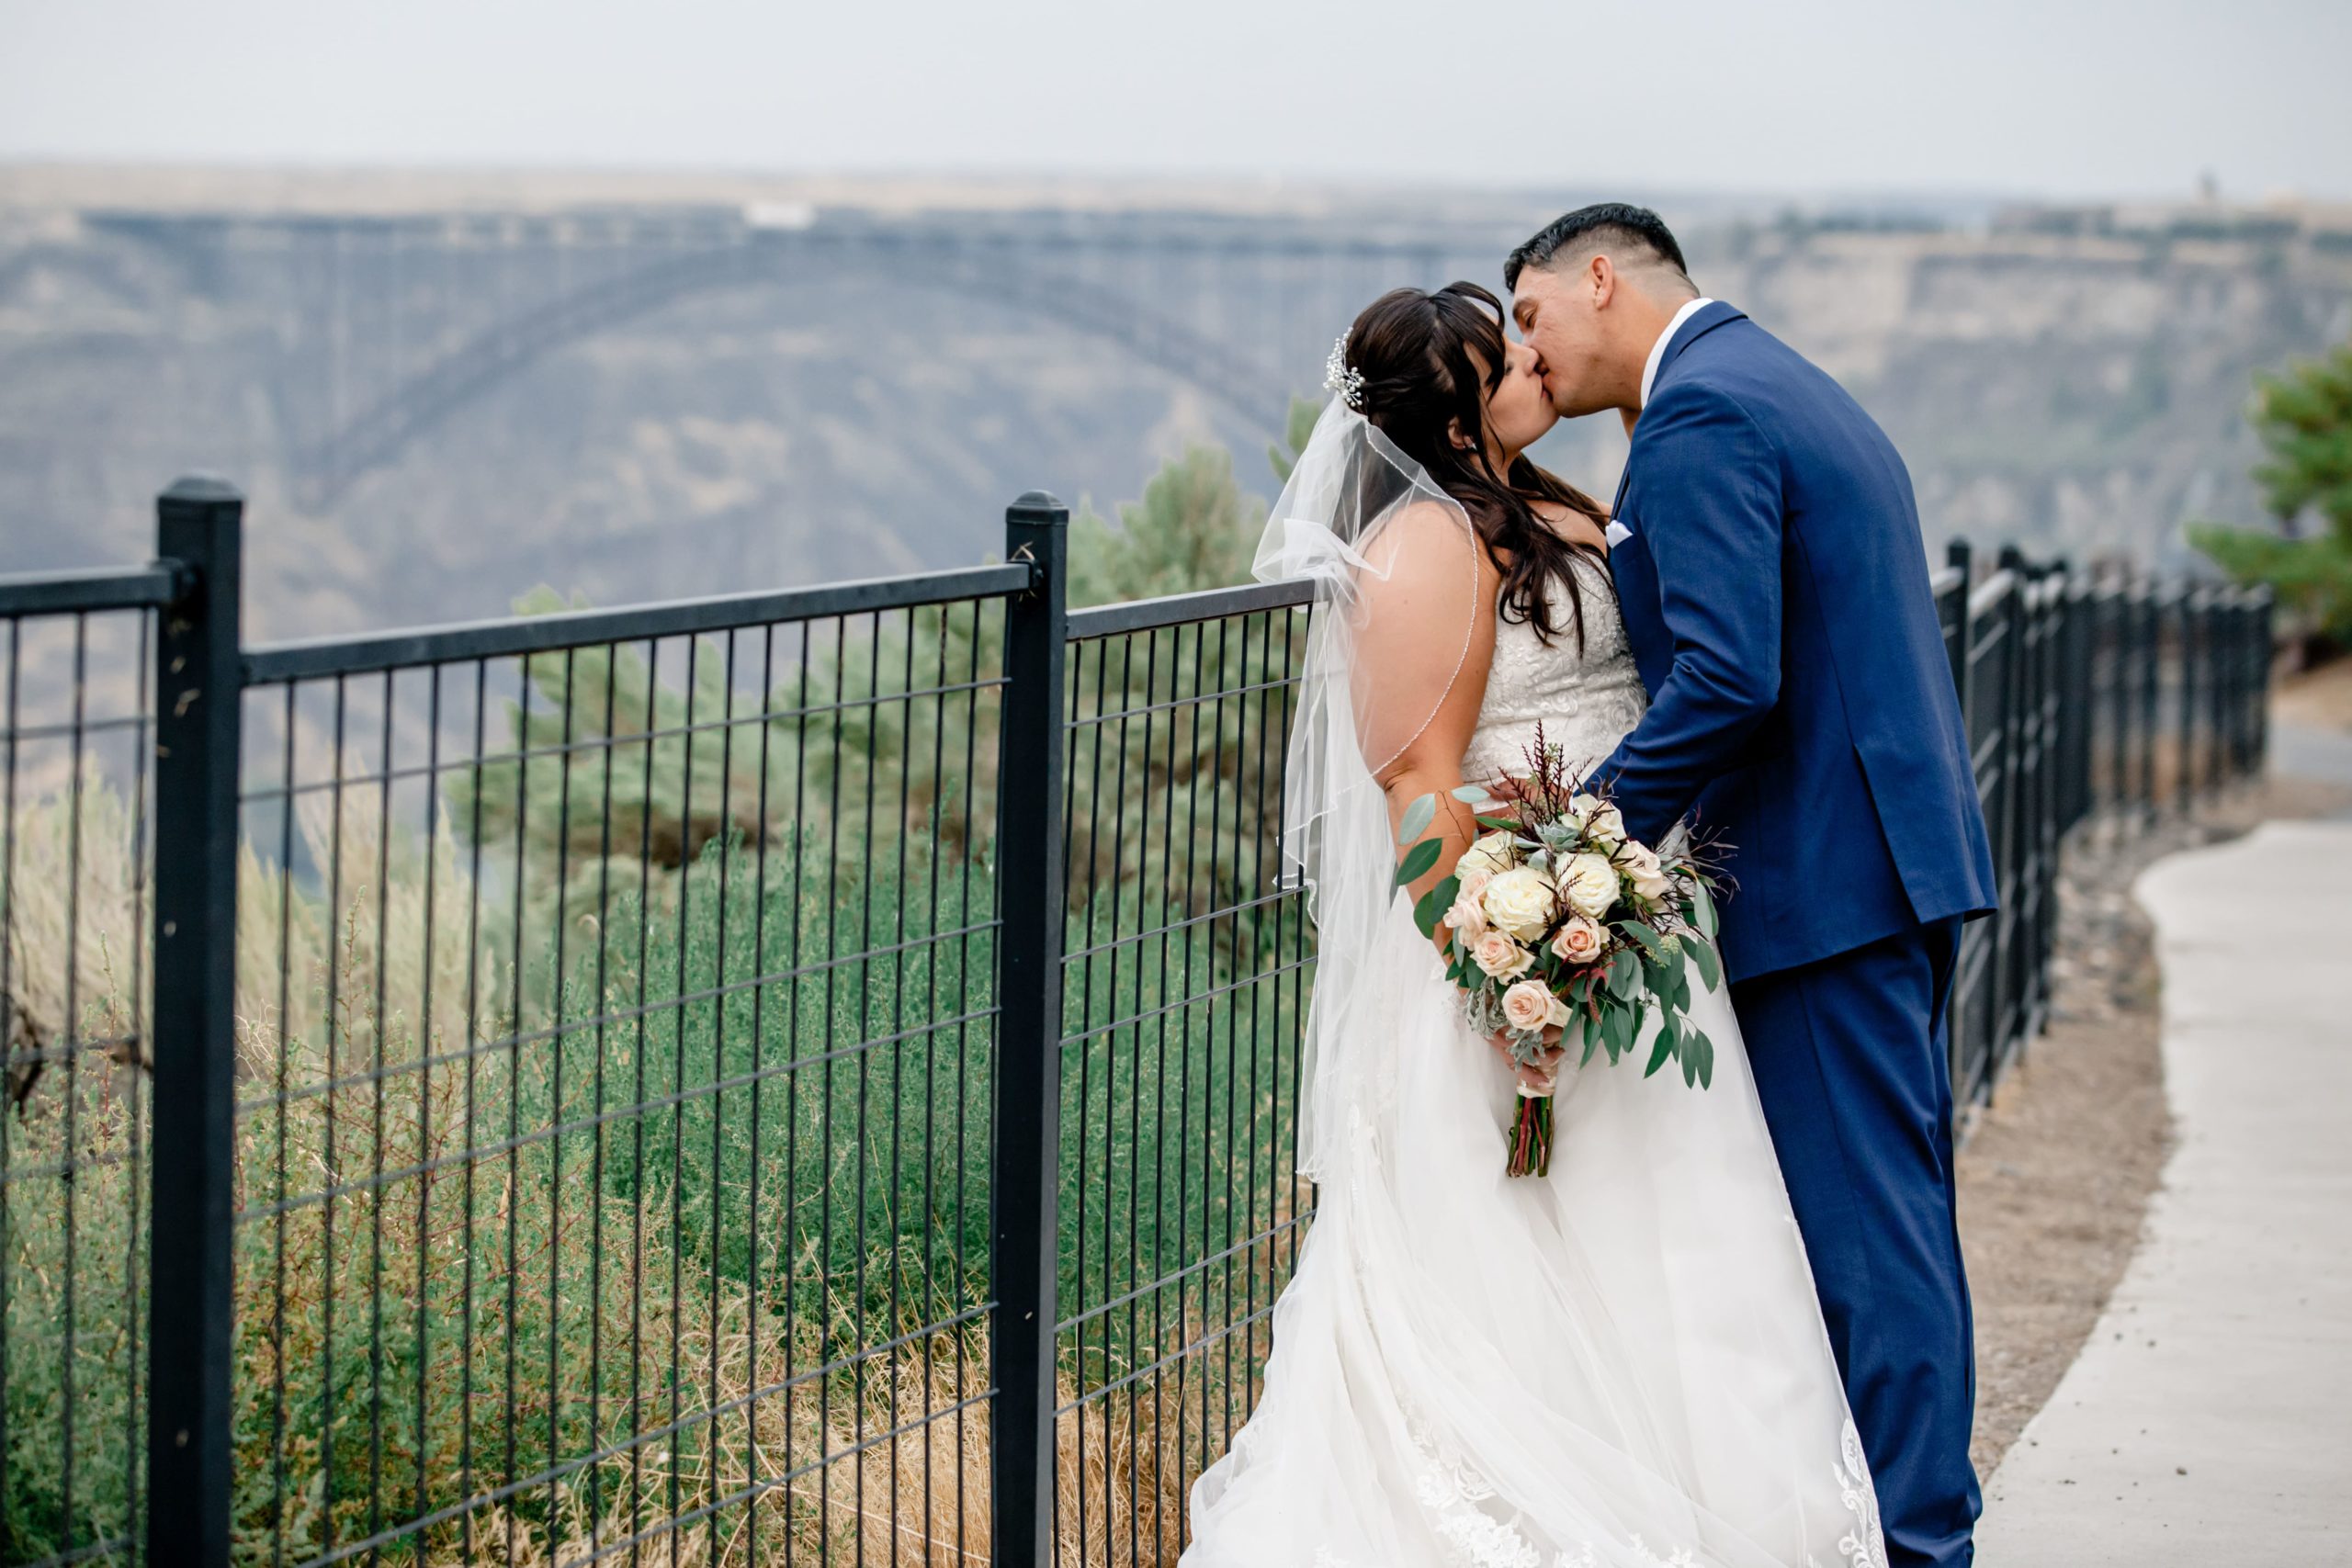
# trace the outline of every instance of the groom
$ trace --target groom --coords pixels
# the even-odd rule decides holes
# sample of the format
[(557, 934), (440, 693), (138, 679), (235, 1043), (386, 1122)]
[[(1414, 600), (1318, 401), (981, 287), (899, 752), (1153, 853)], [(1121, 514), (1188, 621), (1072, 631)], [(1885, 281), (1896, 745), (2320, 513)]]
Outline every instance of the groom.
[(1831, 378), (1728, 305), (1699, 297), (1671, 232), (1646, 209), (1607, 203), (1565, 215), (1513, 252), (1504, 270), (1518, 325), (1544, 364), (1547, 391), (1563, 417), (1619, 409), (1632, 423), (1632, 444), (1610, 531), (1623, 617), (1652, 706), (1600, 771), (1633, 836), (1656, 844), (1686, 815), (1721, 843), (1736, 890), (1722, 905), (1721, 944), (1758, 1092), (1807, 1249), (1831, 1341), (1873, 1476), (1893, 1564), (1968, 1564), (1980, 1497), (1969, 1454), (1973, 1396), (1973, 1326), (1954, 1216), (1951, 1095), (1943, 1027), (1962, 921), (1995, 906), (1995, 879), (1907, 471), (1883, 432)]

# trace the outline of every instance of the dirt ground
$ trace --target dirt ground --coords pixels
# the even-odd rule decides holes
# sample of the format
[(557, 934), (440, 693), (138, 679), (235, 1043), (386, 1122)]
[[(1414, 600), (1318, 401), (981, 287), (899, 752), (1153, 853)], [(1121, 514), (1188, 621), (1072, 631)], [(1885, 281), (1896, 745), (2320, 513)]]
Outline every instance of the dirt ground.
[(2279, 685), (2273, 711), (2280, 720), (2344, 732), (2352, 732), (2352, 658), (2339, 658), (2326, 664), (2285, 678)]
[[(2073, 1360), (2132, 1255), (2171, 1143), (2159, 1048), (2160, 989), (2149, 922), (2129, 895), (2132, 881), (2149, 863), (2180, 849), (2233, 837), (2268, 818), (2315, 816), (2346, 805), (2346, 793), (2297, 779), (2244, 786), (2188, 822), (2170, 818), (2151, 830), (2119, 840), (2092, 824), (2068, 854), (2060, 893), (2068, 915), (2055, 961), (2052, 1021), (1970, 1126), (1958, 1159), (1962, 1231), (1976, 1314), (1979, 1389), (1973, 1453), (1981, 1475), (1988, 1474)], [(2352, 679), (2344, 680), (2345, 704), (2352, 723)]]

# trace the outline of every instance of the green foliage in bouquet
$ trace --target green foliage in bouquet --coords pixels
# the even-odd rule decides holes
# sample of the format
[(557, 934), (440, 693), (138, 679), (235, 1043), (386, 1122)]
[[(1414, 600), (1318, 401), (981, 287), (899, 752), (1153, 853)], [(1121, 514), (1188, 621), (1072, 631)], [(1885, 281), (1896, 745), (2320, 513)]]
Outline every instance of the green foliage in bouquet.
[[(1690, 1018), (1693, 975), (1710, 991), (1722, 983), (1711, 877), (1689, 854), (1660, 855), (1629, 837), (1605, 793), (1587, 790), (1568, 773), (1559, 749), (1545, 743), (1539, 725), (1528, 777), (1515, 781), (1510, 804), (1474, 784), (1453, 791), (1486, 831), (1414, 905), (1417, 928), (1441, 944), (1473, 1032), (1505, 1041), (1522, 1067), (1542, 1063), (1555, 1048), (1577, 1051), (1580, 1066), (1603, 1052), (1611, 1065), (1634, 1053), (1650, 1029), (1646, 1077), (1677, 1063), (1687, 1086), (1711, 1087), (1713, 1043)], [(1552, 1125), (1548, 1095), (1523, 1091), (1521, 1111), (1510, 1136), (1510, 1175), (1543, 1174), (1548, 1167)], [(1437, 868), (1443, 840), (1422, 837), (1435, 819), (1437, 798), (1426, 795), (1410, 804), (1400, 821), (1396, 886), (1408, 886)]]

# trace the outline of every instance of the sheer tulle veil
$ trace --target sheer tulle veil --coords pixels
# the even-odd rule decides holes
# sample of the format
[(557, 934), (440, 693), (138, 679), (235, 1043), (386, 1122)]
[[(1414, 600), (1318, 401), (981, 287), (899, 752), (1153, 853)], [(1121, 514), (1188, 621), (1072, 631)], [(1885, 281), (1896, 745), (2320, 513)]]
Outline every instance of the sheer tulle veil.
[(1374, 932), (1392, 899), (1396, 851), (1380, 775), (1428, 726), (1462, 672), (1478, 619), (1492, 610), (1480, 603), (1476, 536), (1465, 509), (1342, 397), (1334, 397), (1323, 412), (1269, 518), (1252, 569), (1261, 581), (1311, 579), (1314, 597), (1296, 716), (1289, 739), (1283, 795), (1283, 859), (1285, 876), (1305, 880), (1319, 941), (1318, 974), (1306, 1029), (1298, 1140), (1300, 1170), (1319, 1180), (1358, 1062), (1350, 1044), (1364, 1040), (1374, 1021), (1353, 1016), (1350, 1002), (1366, 992), (1350, 970), (1375, 951)]

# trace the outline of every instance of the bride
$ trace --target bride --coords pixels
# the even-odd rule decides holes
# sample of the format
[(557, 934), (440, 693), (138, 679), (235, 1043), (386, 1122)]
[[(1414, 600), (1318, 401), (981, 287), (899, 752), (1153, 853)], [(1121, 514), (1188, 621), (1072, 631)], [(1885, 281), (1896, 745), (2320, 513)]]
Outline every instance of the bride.
[(1615, 610), (1600, 507), (1521, 456), (1555, 421), (1533, 351), (1506, 339), (1494, 296), (1460, 282), (1434, 293), (1398, 289), (1367, 308), (1333, 355), (1334, 397), (1273, 513), (1256, 563), (1259, 577), (1312, 577), (1317, 598), (1290, 761), (1285, 849), (1311, 885), (1320, 943), (1300, 1134), (1303, 1169), (1320, 1185), (1318, 1212), (1297, 1271), (1274, 1310), (1274, 1348), (1255, 1416), (1193, 1488), (1187, 1568), (1870, 1568), (1885, 1562), (1873, 1495), (1727, 997), (1698, 993), (1691, 1014), (1718, 1047), (1712, 1089), (1640, 1072), (1646, 1052), (1521, 1070), (1556, 1074), (1556, 1143), (1548, 1178), (1503, 1174), (1513, 1068), (1466, 1028), (1437, 953), (1409, 916), (1421, 886), (1392, 897), (1396, 825), (1409, 802), (1435, 793), (1448, 845), (1432, 884), (1478, 829), (1447, 791), (1522, 772), (1536, 722), (1579, 768), (1603, 758), (1635, 724), (1646, 702)]

